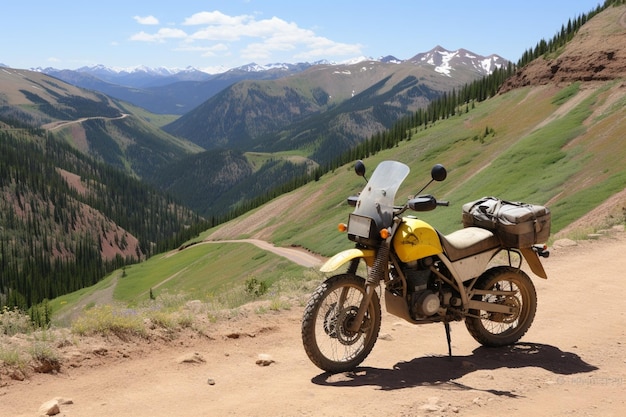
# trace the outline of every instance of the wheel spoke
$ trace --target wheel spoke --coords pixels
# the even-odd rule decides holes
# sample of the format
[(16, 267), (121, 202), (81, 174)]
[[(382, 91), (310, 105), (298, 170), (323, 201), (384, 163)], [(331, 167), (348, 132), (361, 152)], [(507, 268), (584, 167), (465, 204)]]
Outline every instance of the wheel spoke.
[(536, 292), (531, 280), (523, 271), (509, 267), (498, 267), (490, 270), (480, 277), (475, 288), (482, 290), (486, 290), (488, 294), (480, 296), (481, 301), (510, 308), (511, 313), (497, 312), (491, 312), (483, 310), (471, 310), (470, 313), (476, 315), (466, 319), (466, 326), (474, 338), (482, 344), (492, 346), (501, 346), (513, 343), (519, 340), (528, 329), (533, 321), (536, 309)]
[(321, 353), (325, 356), (336, 361), (347, 361), (352, 359), (363, 349), (364, 343), (364, 338), (362, 333), (352, 333), (347, 330), (350, 318), (354, 316), (354, 311), (358, 310), (358, 306), (362, 297), (362, 293), (355, 288), (343, 287), (328, 294), (321, 305), (316, 320), (324, 324), (321, 326), (315, 326), (316, 330), (316, 339)]
[(483, 301), (495, 304), (505, 305), (515, 308), (515, 313), (510, 314), (481, 311), (481, 320), (483, 325), (486, 330), (495, 335), (502, 334), (517, 327), (519, 323), (520, 313), (523, 309), (523, 298), (520, 290), (514, 282), (510, 281), (498, 281), (491, 287), (495, 291), (505, 291), (514, 292), (514, 295), (500, 296), (488, 295), (484, 296)]
[(340, 372), (353, 369), (365, 359), (374, 346), (380, 327), (380, 300), (375, 291), (372, 296), (361, 325), (357, 331), (350, 330), (358, 314), (359, 307), (365, 295), (365, 280), (361, 277), (351, 274), (342, 274), (327, 279), (312, 295), (303, 313), (302, 335), (305, 351), (313, 363), (325, 371), (334, 372)]

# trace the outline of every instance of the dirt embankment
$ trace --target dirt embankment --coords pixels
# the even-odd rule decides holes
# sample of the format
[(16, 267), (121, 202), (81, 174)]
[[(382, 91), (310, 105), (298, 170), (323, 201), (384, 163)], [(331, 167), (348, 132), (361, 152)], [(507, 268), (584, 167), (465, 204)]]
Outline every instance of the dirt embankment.
[(563, 52), (557, 58), (543, 59), (536, 59), (520, 70), (517, 74), (506, 81), (500, 90), (501, 93), (525, 86), (568, 83), (579, 81), (602, 81), (622, 79), (626, 73), (626, 11), (626, 7), (621, 6), (607, 9), (600, 15), (593, 18), (581, 27), (575, 39), (568, 44)]

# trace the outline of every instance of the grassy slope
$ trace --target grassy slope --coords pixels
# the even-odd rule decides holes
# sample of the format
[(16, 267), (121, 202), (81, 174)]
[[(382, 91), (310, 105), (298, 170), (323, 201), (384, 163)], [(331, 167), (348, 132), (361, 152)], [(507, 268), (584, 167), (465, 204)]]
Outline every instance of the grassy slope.
[[(158, 256), (144, 263), (127, 268), (125, 277), (119, 281), (114, 294), (116, 299), (126, 302), (132, 302), (147, 297), (150, 288), (158, 288), (158, 291), (167, 290), (173, 292), (183, 291), (194, 293), (199, 297), (205, 297), (228, 289), (232, 286), (240, 284), (251, 278), (271, 283), (281, 278), (288, 278), (293, 274), (301, 273), (301, 268), (294, 267), (292, 263), (280, 257), (259, 249), (248, 243), (197, 244), (183, 251), (173, 253), (169, 256)], [(254, 264), (254, 270), (249, 269), (250, 264)]]
[[(249, 243), (217, 243), (194, 245), (184, 250), (155, 256), (143, 263), (127, 267), (122, 271), (116, 271), (94, 286), (59, 297), (50, 303), (55, 316), (66, 315), (83, 300), (96, 298), (94, 294), (102, 291), (114, 284), (113, 299), (125, 305), (132, 306), (148, 302), (151, 292), (157, 297), (164, 292), (175, 294), (181, 293), (193, 298), (202, 299), (212, 299), (229, 291), (233, 293), (232, 297), (241, 297), (246, 282), (252, 279), (265, 283), (269, 286), (279, 280), (292, 280), (301, 278), (306, 268), (300, 267), (281, 257), (262, 250)], [(90, 302), (86, 306), (88, 309), (99, 302)]]
[[(438, 123), (433, 127), (416, 132), (409, 141), (403, 142), (396, 148), (382, 152), (364, 161), (371, 171), (382, 159), (397, 159), (410, 165), (412, 172), (397, 196), (407, 196), (415, 192), (428, 181), (430, 166), (435, 163), (443, 163), (449, 170), (448, 179), (443, 183), (432, 185), (427, 191), (451, 202), (451, 207), (420, 214), (446, 234), (460, 226), (462, 203), (488, 195), (540, 204), (548, 204), (553, 213), (553, 233), (581, 216), (624, 187), (626, 170), (622, 163), (626, 150), (623, 145), (625, 93), (619, 91), (619, 82), (590, 91), (580, 91), (576, 85), (560, 89), (548, 86), (520, 89), (480, 104), (468, 113)], [(334, 225), (345, 220), (351, 209), (344, 204), (345, 197), (360, 191), (364, 182), (353, 174), (350, 167), (344, 167), (326, 175), (319, 181), (278, 199), (299, 201), (297, 205), (285, 203), (282, 211), (273, 210), (272, 221), (250, 221), (258, 226), (239, 231), (237, 225), (243, 219), (238, 219), (222, 227), (226, 232), (217, 232), (217, 236), (234, 238), (262, 235), (279, 245), (297, 244), (328, 256), (346, 244), (345, 237), (335, 238)], [(243, 217), (265, 218), (267, 214), (262, 208)], [(481, 139), (486, 127), (493, 130), (493, 134)], [(580, 93), (585, 100), (576, 100)], [(268, 222), (272, 227), (268, 237)]]

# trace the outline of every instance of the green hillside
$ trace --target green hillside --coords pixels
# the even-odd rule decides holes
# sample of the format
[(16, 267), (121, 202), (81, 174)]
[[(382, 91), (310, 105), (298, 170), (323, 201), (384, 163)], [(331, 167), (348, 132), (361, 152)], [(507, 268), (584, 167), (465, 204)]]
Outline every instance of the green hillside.
[(12, 130), (19, 129), (45, 129), (48, 136), (64, 140), (83, 153), (138, 178), (149, 180), (164, 166), (204, 150), (198, 146), (166, 133), (159, 127), (169, 121), (171, 117), (153, 115), (146, 111), (96, 92), (79, 88), (38, 72), (8, 68), (4, 68), (0, 75), (0, 128)]
[[(381, 160), (394, 159), (407, 163), (413, 170), (397, 194), (407, 196), (415, 193), (429, 178), (430, 167), (435, 163), (443, 163), (450, 173), (445, 182), (432, 185), (427, 191), (451, 202), (451, 206), (419, 215), (446, 234), (461, 226), (461, 204), (491, 194), (505, 199), (549, 205), (553, 213), (553, 234), (624, 188), (626, 181), (626, 168), (621, 161), (626, 155), (623, 139), (626, 129), (624, 110), (626, 97), (620, 90), (621, 82), (613, 82), (595, 88), (580, 90), (578, 83), (561, 89), (551, 86), (519, 89), (479, 104), (467, 114), (441, 122), (417, 132), (394, 148), (364, 160), (371, 171)], [(336, 244), (332, 236), (336, 223), (344, 220), (350, 210), (344, 203), (346, 197), (359, 191), (364, 183), (346, 166), (322, 177), (320, 181), (306, 186), (271, 203), (281, 207), (281, 200), (303, 201), (306, 213), (296, 205), (283, 204), (284, 208), (272, 218), (271, 242), (282, 245), (300, 245), (327, 256), (350, 243), (344, 237)], [(262, 208), (246, 216), (259, 218), (248, 223), (260, 225), (243, 231), (237, 225), (242, 219), (237, 219), (208, 234), (210, 238), (266, 236), (266, 211)]]

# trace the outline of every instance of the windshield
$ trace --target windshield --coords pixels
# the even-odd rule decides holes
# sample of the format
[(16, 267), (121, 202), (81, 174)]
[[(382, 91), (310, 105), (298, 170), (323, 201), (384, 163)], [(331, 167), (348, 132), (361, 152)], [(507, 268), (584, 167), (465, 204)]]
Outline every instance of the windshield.
[(379, 229), (388, 227), (392, 224), (395, 195), (399, 187), (407, 176), (410, 170), (408, 166), (402, 163), (395, 161), (383, 161), (377, 167), (373, 173), (368, 183), (360, 194), (355, 209), (353, 213), (374, 219)]

